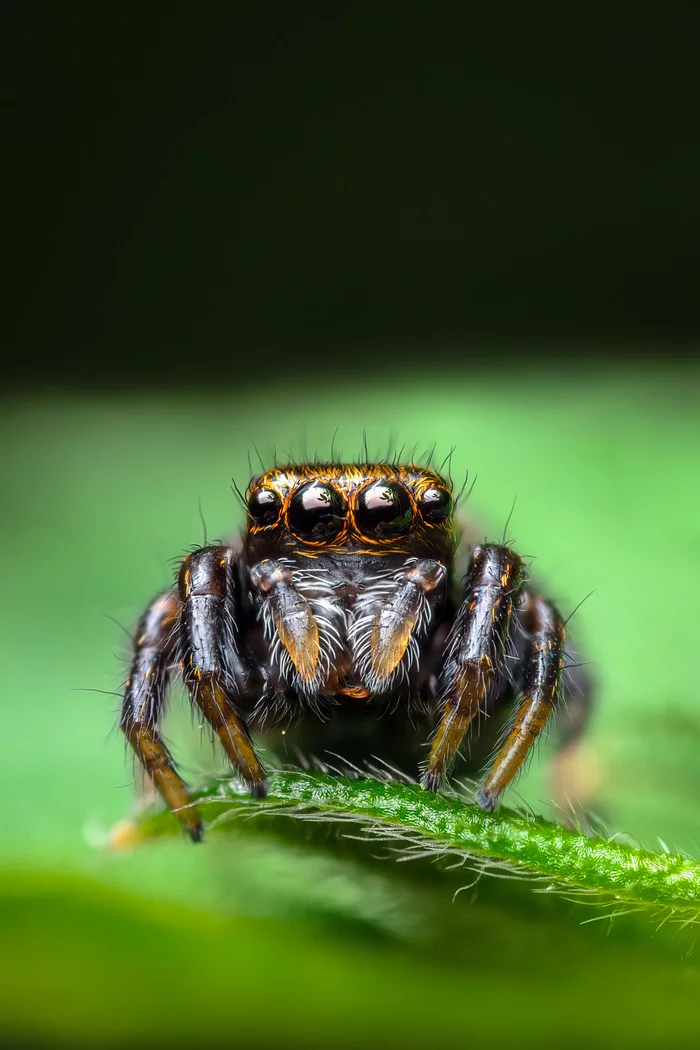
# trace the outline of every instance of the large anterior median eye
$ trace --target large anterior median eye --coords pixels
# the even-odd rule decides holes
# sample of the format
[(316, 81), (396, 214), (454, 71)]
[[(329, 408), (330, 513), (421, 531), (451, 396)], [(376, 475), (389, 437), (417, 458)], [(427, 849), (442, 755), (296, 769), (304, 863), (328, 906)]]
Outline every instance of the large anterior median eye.
[(312, 481), (299, 489), (293, 494), (287, 512), (287, 522), (292, 532), (300, 538), (311, 541), (322, 541), (332, 538), (340, 532), (344, 525), (346, 510), (343, 499), (335, 489), (318, 481)]
[(391, 538), (408, 530), (411, 525), (413, 512), (410, 498), (406, 490), (398, 483), (380, 480), (373, 483), (361, 490), (358, 496), (355, 516), (358, 528), (366, 536), (378, 540)]
[(418, 502), (423, 520), (431, 524), (436, 524), (444, 521), (451, 516), (453, 505), (451, 495), (447, 490), (437, 486), (432, 486), (423, 491)]
[(265, 527), (273, 525), (277, 522), (281, 508), (281, 499), (273, 490), (263, 488), (255, 491), (250, 495), (248, 502), (248, 511), (255, 525)]

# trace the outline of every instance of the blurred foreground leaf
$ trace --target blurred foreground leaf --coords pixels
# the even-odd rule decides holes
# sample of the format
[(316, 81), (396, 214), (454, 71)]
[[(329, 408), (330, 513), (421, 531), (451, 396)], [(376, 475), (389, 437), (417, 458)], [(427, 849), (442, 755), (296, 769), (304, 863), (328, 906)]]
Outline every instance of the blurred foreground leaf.
[[(117, 842), (140, 842), (138, 850), (95, 852), (98, 879), (14, 870), (0, 875), (0, 927), (3, 931), (2, 1032), (7, 1038), (80, 1045), (376, 1046), (490, 1045), (646, 1047), (696, 1035), (700, 969), (687, 941), (668, 925), (655, 936), (646, 916), (581, 927), (581, 914), (600, 917), (598, 897), (590, 910), (546, 890), (551, 884), (521, 877), (544, 857), (553, 866), (557, 855), (582, 862), (581, 878), (625, 872), (627, 892), (642, 897), (653, 876), (687, 905), (681, 915), (691, 916), (697, 865), (591, 839), (509, 811), (490, 817), (456, 799), (427, 795), (405, 784), (274, 773), (271, 796), (264, 804), (242, 795), (234, 782), (217, 783), (199, 802), (211, 824), (204, 845), (184, 841), (171, 813), (146, 811), (118, 832)], [(487, 879), (463, 870), (475, 860), (488, 860), (498, 878)], [(527, 858), (528, 864), (504, 880), (503, 859), (513, 868)], [(189, 870), (184, 899), (170, 882), (182, 885)], [(418, 841), (427, 846), (427, 855), (416, 856)], [(460, 865), (466, 844), (470, 861)], [(209, 896), (217, 882), (221, 898)], [(608, 850), (594, 859), (596, 845)]]

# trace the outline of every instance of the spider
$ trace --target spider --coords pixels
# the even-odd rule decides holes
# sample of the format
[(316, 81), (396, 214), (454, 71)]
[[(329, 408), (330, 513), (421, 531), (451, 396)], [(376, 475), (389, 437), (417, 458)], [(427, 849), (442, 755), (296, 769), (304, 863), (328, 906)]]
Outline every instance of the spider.
[[(252, 480), (246, 492), (247, 524), (242, 538), (230, 545), (207, 545), (188, 554), (181, 563), (174, 588), (158, 595), (143, 613), (134, 637), (132, 659), (119, 724), (149, 778), (194, 841), (202, 839), (203, 825), (160, 732), (172, 672), (178, 668), (193, 703), (218, 738), (232, 766), (255, 796), (266, 795), (265, 771), (249, 731), (267, 729), (271, 740), (312, 753), (315, 747), (339, 748), (345, 757), (378, 755), (387, 768), (412, 762), (432, 729), (427, 756), (420, 766), (421, 786), (434, 792), (446, 781), (467, 732), (482, 717), (516, 707), (475, 798), (481, 809), (492, 812), (560, 701), (566, 650), (566, 626), (558, 609), (528, 583), (522, 557), (502, 543), (461, 543), (467, 570), (461, 582), (455, 570), (460, 550), (451, 483), (433, 469), (415, 464), (313, 464), (273, 468)], [(578, 717), (571, 723), (567, 743), (582, 731), (587, 697), (584, 689)]]

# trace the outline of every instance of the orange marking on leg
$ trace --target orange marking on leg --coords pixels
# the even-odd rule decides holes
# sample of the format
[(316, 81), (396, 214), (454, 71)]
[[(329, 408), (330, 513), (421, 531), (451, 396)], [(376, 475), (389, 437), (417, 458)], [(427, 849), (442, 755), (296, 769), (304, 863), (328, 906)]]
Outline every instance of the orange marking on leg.
[[(446, 774), (452, 764), (463, 739), (471, 723), (477, 715), (495, 678), (495, 673), (487, 656), (483, 654), (479, 661), (471, 660), (466, 663), (455, 681), (433, 740), (426, 769), (431, 778), (438, 780)], [(484, 671), (484, 662), (488, 667)]]
[(541, 732), (553, 710), (553, 704), (545, 699), (535, 703), (531, 697), (526, 697), (520, 705), (513, 728), (508, 735), (492, 766), (483, 788), (484, 794), (492, 798), (497, 798), (506, 788), (521, 767), (533, 742)]
[(201, 823), (197, 810), (189, 798), (185, 784), (174, 769), (166, 748), (150, 728), (143, 726), (138, 726), (126, 732), (128, 740), (151, 780), (168, 806), (186, 830), (195, 838), (201, 838)]
[(233, 709), (226, 693), (220, 682), (213, 675), (204, 675), (201, 680), (194, 694), (196, 702), (217, 734), (227, 755), (234, 766), (254, 788), (262, 786), (265, 775), (263, 767), (255, 751), (246, 726)]

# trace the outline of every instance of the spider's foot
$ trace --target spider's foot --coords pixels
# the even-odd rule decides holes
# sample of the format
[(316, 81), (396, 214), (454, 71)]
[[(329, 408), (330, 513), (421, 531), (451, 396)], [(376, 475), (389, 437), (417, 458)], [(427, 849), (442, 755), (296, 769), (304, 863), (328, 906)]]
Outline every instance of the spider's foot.
[(197, 843), (203, 841), (204, 835), (204, 826), (200, 819), (195, 822), (197, 823), (188, 824), (185, 829), (191, 840), (193, 842)]
[(263, 798), (267, 797), (269, 790), (267, 782), (264, 780), (255, 782), (249, 785), (250, 794), (255, 798), (263, 799)]
[(443, 777), (439, 774), (426, 768), (421, 775), (420, 782), (421, 785), (424, 790), (436, 793), (439, 791)]
[(484, 811), (490, 813), (495, 809), (498, 801), (498, 796), (492, 792), (485, 788), (482, 788), (476, 793), (475, 800), (478, 806)]

